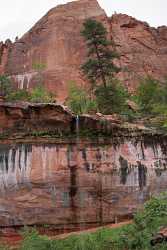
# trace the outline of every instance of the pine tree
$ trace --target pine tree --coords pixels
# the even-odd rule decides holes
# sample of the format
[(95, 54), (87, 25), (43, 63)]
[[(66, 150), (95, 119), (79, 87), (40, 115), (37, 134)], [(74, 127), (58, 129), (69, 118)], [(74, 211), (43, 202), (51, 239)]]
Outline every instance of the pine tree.
[(108, 86), (107, 85), (108, 79), (114, 78), (113, 77), (115, 73), (119, 72), (119, 71), (118, 67), (114, 65), (113, 60), (118, 57), (118, 56), (114, 50), (113, 52), (110, 48), (111, 46), (111, 42), (107, 40), (107, 31), (105, 27), (104, 27), (102, 23), (92, 19), (87, 19), (83, 24), (84, 27), (82, 31), (81, 30), (81, 34), (85, 39), (87, 44), (88, 50), (88, 58), (86, 62), (82, 65), (82, 69), (84, 73), (85, 73), (92, 84), (93, 86), (97, 84), (103, 84), (104, 87)]

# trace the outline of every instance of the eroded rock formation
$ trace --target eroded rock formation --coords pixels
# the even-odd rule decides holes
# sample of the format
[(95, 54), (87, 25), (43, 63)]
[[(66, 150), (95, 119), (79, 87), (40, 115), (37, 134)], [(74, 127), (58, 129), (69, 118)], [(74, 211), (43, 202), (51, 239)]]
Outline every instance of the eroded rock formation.
[(120, 73), (120, 79), (124, 80), (128, 87), (133, 90), (143, 77), (150, 76), (161, 81), (163, 81), (166, 76), (167, 66), (167, 26), (160, 27), (156, 29), (149, 26), (146, 22), (142, 22), (135, 19), (127, 15), (118, 14), (113, 16), (110, 20), (111, 28), (111, 34), (115, 43), (120, 56), (120, 65), (124, 72)]
[(71, 113), (67, 107), (54, 104), (38, 104), (26, 103), (20, 102), (22, 103), (17, 103), (13, 104), (9, 103), (0, 103), (0, 134), (5, 136), (5, 134), (7, 138), (11, 135), (9, 134), (18, 133), (31, 133), (34, 131), (38, 132), (39, 131), (47, 132), (51, 129), (57, 132), (60, 130), (66, 132), (70, 131), (69, 123), (70, 123), (73, 117)]
[[(36, 105), (26, 104), (24, 108), (22, 105), (1, 104), (0, 111), (4, 119), (10, 119), (5, 128), (1, 119), (0, 127), (1, 131), (0, 138), (0, 221), (1, 227), (19, 227), (25, 225), (48, 225), (48, 229), (53, 228), (58, 231), (79, 229), (112, 222), (128, 218), (153, 194), (166, 190), (167, 186), (166, 180), (167, 176), (167, 137), (140, 126), (119, 124), (109, 117), (87, 116), (82, 116), (76, 119), (66, 108), (56, 105)], [(27, 124), (32, 130), (27, 132)], [(41, 119), (46, 122), (41, 123)]]
[(87, 18), (95, 18), (103, 22), (109, 31), (109, 35), (115, 42), (116, 48), (120, 55), (119, 65), (123, 68), (118, 77), (128, 86), (132, 91), (142, 76), (150, 75), (158, 79), (162, 80), (166, 77), (167, 67), (167, 29), (165, 26), (157, 29), (151, 27), (147, 24), (126, 15), (118, 14), (112, 16), (112, 18), (108, 18), (105, 13), (100, 7), (96, 0), (79, 0), (68, 4), (59, 6), (51, 10), (28, 32), (25, 35), (10, 46), (4, 44), (0, 44), (0, 73), (5, 73), (10, 75), (15, 80), (16, 84), (19, 88), (31, 88), (38, 82), (37, 78), (38, 72), (33, 68), (33, 64), (38, 63), (44, 64), (45, 68), (42, 73), (45, 84), (49, 90), (56, 92), (58, 101), (64, 101), (67, 96), (68, 86), (71, 80), (79, 84), (87, 84), (87, 83), (80, 71), (80, 65), (84, 62), (86, 53), (86, 48), (80, 33), (83, 21)]

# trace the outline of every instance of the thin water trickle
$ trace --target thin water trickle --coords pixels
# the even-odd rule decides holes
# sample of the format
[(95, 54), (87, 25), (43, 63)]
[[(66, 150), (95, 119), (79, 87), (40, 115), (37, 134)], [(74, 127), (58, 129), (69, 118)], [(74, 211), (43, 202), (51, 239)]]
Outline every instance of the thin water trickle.
[(76, 118), (76, 129), (77, 141), (78, 143), (79, 135), (79, 124), (80, 120), (79, 119), (79, 115), (77, 115)]
[[(82, 203), (81, 200), (81, 195), (83, 192), (83, 191), (79, 185), (78, 187), (78, 195), (77, 193), (78, 199), (78, 203), (77, 205), (78, 209), (77, 213), (78, 213), (79, 231), (84, 230), (85, 226), (85, 219), (83, 214), (83, 210), (81, 204)], [(76, 166), (78, 167), (79, 161), (79, 151), (80, 153), (79, 145), (79, 141), (80, 125), (80, 118), (78, 114), (76, 117), (76, 145), (77, 155), (76, 164), (77, 162)]]

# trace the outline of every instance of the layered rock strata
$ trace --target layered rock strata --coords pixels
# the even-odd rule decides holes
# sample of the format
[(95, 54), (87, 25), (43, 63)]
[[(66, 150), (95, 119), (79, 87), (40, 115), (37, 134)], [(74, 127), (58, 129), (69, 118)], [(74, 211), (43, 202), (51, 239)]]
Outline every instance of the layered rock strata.
[[(166, 180), (167, 176), (167, 138), (150, 130), (134, 125), (122, 125), (108, 117), (87, 116), (75, 117), (62, 106), (54, 105), (35, 105), (27, 104), (23, 107), (18, 105), (5, 104), (1, 106), (1, 111), (6, 110), (6, 117), (12, 117), (6, 129), (1, 125), (0, 157), (0, 221), (1, 227), (19, 227), (25, 225), (33, 225), (53, 227), (55, 231), (72, 230), (110, 223), (131, 217), (138, 208), (152, 195), (166, 190), (167, 186)], [(45, 131), (41, 121), (36, 128), (31, 125), (32, 121), (37, 122), (36, 117), (44, 119), (47, 125)], [(27, 124), (32, 126), (33, 130), (27, 132)], [(49, 119), (49, 111), (52, 111), (52, 120)]]

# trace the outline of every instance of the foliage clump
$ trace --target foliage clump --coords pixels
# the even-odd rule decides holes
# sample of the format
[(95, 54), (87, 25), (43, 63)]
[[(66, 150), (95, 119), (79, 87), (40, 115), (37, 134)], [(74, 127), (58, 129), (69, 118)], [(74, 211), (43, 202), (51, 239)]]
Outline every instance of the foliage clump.
[(136, 102), (137, 102), (140, 108), (140, 112), (146, 115), (154, 113), (154, 107), (155, 109), (157, 105), (160, 104), (162, 95), (163, 95), (162, 90), (158, 81), (149, 77), (147, 78), (146, 78), (141, 81), (137, 90), (135, 98), (136, 98)]
[(151, 240), (153, 239), (154, 235), (156, 235), (162, 227), (167, 226), (167, 192), (156, 197), (153, 197), (145, 204), (144, 208), (135, 215), (133, 224), (125, 228), (120, 235), (119, 240), (120, 241), (116, 244), (120, 247), (117, 249), (122, 250), (126, 249), (130, 250), (134, 249), (135, 250), (142, 250), (140, 249), (151, 250), (151, 249), (162, 250), (167, 249), (166, 241), (165, 243), (159, 244), (153, 248), (151, 245)]
[(81, 87), (79, 87), (74, 83), (73, 82), (70, 86), (69, 91), (69, 96), (67, 102), (67, 104), (75, 114), (79, 115), (85, 113), (87, 113), (96, 112), (97, 108), (97, 104), (95, 99), (91, 98), (85, 89)]
[(127, 101), (128, 95), (128, 93), (123, 86), (117, 81), (115, 80), (113, 81), (105, 87), (102, 85), (98, 86), (95, 91), (96, 100), (97, 102), (99, 111), (104, 114), (111, 114), (116, 113), (120, 114), (126, 112), (124, 111), (128, 111)]
[(29, 97), (29, 101), (35, 103), (50, 103), (54, 102), (55, 99), (53, 94), (45, 89), (42, 85), (39, 85), (35, 87), (31, 92)]
[[(156, 127), (160, 129), (164, 129), (167, 128), (167, 82), (160, 82), (152, 78), (148, 77), (141, 81), (139, 85), (135, 95), (131, 98), (136, 102), (139, 108), (138, 112), (139, 112), (142, 119), (149, 119), (149, 126)], [(146, 124), (147, 126), (147, 121)]]
[(12, 87), (11, 83), (10, 78), (5, 75), (0, 75), (0, 96), (4, 97), (5, 98), (9, 96), (11, 92), (12, 88)]
[(44, 102), (47, 103), (51, 103), (55, 101), (55, 97), (51, 92), (47, 91), (43, 85), (41, 84), (39, 84), (34, 88), (30, 91), (29, 91), (26, 89), (15, 89), (10, 78), (5, 75), (1, 75), (0, 78), (0, 94), (5, 100), (10, 102), (23, 101), (27, 101), (36, 103), (40, 103)]

